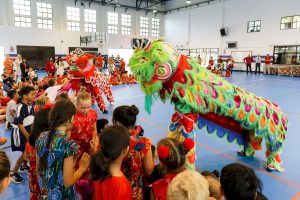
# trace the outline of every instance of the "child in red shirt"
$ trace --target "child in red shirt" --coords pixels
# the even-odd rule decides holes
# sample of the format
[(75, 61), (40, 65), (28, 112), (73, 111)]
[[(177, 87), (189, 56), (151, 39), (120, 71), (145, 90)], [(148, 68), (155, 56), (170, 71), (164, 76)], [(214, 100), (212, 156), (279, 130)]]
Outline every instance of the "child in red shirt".
[(125, 62), (123, 58), (122, 58), (120, 62), (122, 72), (125, 72), (126, 63)]
[(176, 140), (172, 138), (164, 138), (158, 142), (158, 154), (160, 162), (161, 167), (166, 171), (164, 178), (154, 182), (151, 187), (152, 190), (151, 195), (151, 199), (160, 200), (167, 200), (167, 190), (170, 183), (175, 176), (179, 173), (185, 170), (184, 163), (185, 165), (186, 155), (194, 146), (194, 141), (191, 139), (185, 139), (181, 144)]
[[(92, 102), (91, 97), (88, 93), (84, 91), (79, 93), (77, 97), (76, 102), (77, 111), (74, 117), (73, 127), (70, 138), (76, 141), (79, 147), (79, 151), (75, 163), (75, 169), (77, 170), (79, 167), (79, 162), (84, 152), (90, 155), (94, 152), (90, 144), (97, 136), (96, 127), (97, 115), (96, 111), (91, 109)], [(88, 169), (75, 184), (76, 192), (80, 194), (82, 198), (81, 199), (92, 199), (92, 181), (89, 175)]]
[(93, 196), (93, 200), (131, 200), (132, 196), (132, 190), (130, 185), (123, 173), (122, 174), (121, 168), (122, 162), (124, 158), (128, 153), (130, 140), (129, 136), (128, 131), (125, 127), (119, 125), (115, 125), (106, 128), (102, 131), (100, 142), (101, 150), (92, 157), (91, 161), (90, 170), (93, 177), (93, 190), (94, 188)]
[(124, 72), (122, 72), (121, 80), (122, 84), (128, 84), (129, 83), (128, 80), (129, 82), (128, 72), (126, 71)]

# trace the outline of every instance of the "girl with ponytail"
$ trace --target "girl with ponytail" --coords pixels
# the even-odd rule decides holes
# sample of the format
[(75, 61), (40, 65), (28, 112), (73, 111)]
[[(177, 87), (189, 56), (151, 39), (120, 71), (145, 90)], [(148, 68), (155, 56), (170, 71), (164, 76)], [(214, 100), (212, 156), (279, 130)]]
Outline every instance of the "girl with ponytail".
[(128, 131), (125, 127), (119, 125), (115, 125), (105, 128), (102, 133), (100, 141), (101, 143), (101, 148), (99, 152), (93, 155), (91, 162), (90, 171), (94, 180), (93, 183), (94, 192), (93, 196), (93, 200), (131, 200), (132, 196), (132, 190), (130, 185), (123, 173), (122, 174), (121, 168), (122, 162), (124, 158), (128, 153), (130, 140), (129, 136)]
[(160, 160), (160, 164), (164, 172), (164, 178), (154, 182), (151, 187), (152, 191), (150, 195), (152, 200), (167, 200), (167, 190), (170, 183), (175, 176), (179, 173), (185, 170), (184, 166), (186, 158), (187, 153), (194, 147), (194, 141), (191, 139), (186, 139), (181, 143), (176, 140), (172, 138), (164, 138), (158, 142), (157, 148), (158, 148), (157, 152)]
[(76, 171), (74, 170), (75, 158), (78, 153), (78, 146), (76, 142), (70, 138), (70, 130), (72, 127), (73, 119), (76, 112), (76, 107), (70, 100), (61, 100), (56, 103), (50, 112), (49, 119), (49, 131), (41, 133), (35, 143), (37, 158), (39, 178), (39, 184), (42, 190), (47, 191), (46, 196), (41, 198), (60, 200), (65, 199), (75, 199), (75, 194), (73, 188), (73, 184), (79, 179), (89, 166), (90, 159), (89, 155), (84, 153), (79, 163), (79, 167)]
[(133, 200), (139, 200), (143, 199), (145, 184), (144, 182), (146, 177), (144, 176), (149, 176), (153, 171), (154, 167), (154, 163), (152, 155), (151, 147), (151, 143), (149, 139), (142, 136), (142, 129), (135, 126), (136, 120), (139, 113), (138, 108), (134, 105), (130, 106), (121, 106), (116, 108), (113, 113), (113, 123), (122, 125), (126, 127), (129, 132), (130, 136), (130, 147), (128, 155), (124, 159), (122, 166), (122, 170), (125, 175), (129, 181), (133, 190), (132, 197)]

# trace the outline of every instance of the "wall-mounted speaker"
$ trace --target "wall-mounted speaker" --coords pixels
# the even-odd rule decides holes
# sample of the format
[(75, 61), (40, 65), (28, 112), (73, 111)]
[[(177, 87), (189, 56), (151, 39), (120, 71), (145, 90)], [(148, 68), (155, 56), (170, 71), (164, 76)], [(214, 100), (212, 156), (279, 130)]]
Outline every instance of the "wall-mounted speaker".
[(221, 28), (220, 31), (220, 33), (222, 37), (227, 36), (227, 30), (225, 28)]

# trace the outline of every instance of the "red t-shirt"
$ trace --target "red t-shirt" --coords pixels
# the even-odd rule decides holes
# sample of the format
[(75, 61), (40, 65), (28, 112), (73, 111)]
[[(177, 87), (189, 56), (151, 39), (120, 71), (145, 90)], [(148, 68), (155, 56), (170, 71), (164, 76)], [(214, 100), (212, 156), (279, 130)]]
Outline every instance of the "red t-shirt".
[(253, 58), (251, 57), (247, 57), (242, 60), (247, 64), (251, 64), (253, 62)]
[(56, 68), (55, 68), (53, 63), (51, 62), (47, 62), (46, 67), (46, 72), (49, 73), (55, 73), (56, 72)]
[(271, 58), (269, 57), (265, 57), (265, 64), (270, 64), (271, 62)]
[(124, 176), (120, 177), (113, 177), (107, 178), (102, 182), (97, 181), (93, 181), (93, 190), (94, 188), (93, 200), (131, 200), (132, 198), (132, 190), (130, 185), (128, 181)]
[(125, 67), (126, 65), (125, 61), (121, 60), (120, 63), (123, 73), (125, 71)]
[(213, 66), (214, 64), (214, 60), (209, 60), (209, 66)]
[(100, 55), (100, 57), (96, 57), (95, 59), (96, 63), (95, 61), (96, 64), (96, 67), (102, 67), (103, 65), (103, 59)]

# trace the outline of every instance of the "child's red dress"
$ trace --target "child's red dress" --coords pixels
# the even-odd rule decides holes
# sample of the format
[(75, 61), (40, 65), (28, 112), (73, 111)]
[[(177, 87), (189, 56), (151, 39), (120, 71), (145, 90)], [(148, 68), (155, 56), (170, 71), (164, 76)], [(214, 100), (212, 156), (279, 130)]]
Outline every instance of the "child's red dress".
[(156, 181), (152, 184), (152, 191), (156, 200), (167, 200), (167, 190), (169, 185), (173, 179), (178, 174), (166, 174), (164, 178)]
[(34, 147), (32, 146), (27, 142), (26, 145), (25, 150), (28, 157), (29, 162), (30, 166), (29, 175), (29, 182), (30, 196), (30, 200), (36, 200), (40, 199), (41, 193), (41, 191), (38, 182), (36, 171), (36, 152)]
[[(79, 167), (79, 162), (84, 152), (90, 155), (93, 153), (92, 149), (90, 145), (90, 141), (93, 139), (94, 133), (96, 130), (96, 126), (97, 114), (94, 110), (90, 110), (87, 114), (88, 115), (84, 115), (79, 112), (77, 112), (74, 118), (74, 126), (72, 130), (70, 138), (74, 140), (75, 140), (79, 147), (79, 150), (78, 155), (76, 158), (75, 165), (75, 169), (76, 171)], [(77, 192), (81, 195), (82, 199), (91, 199), (92, 193), (92, 182), (88, 169), (76, 183), (75, 186)]]

